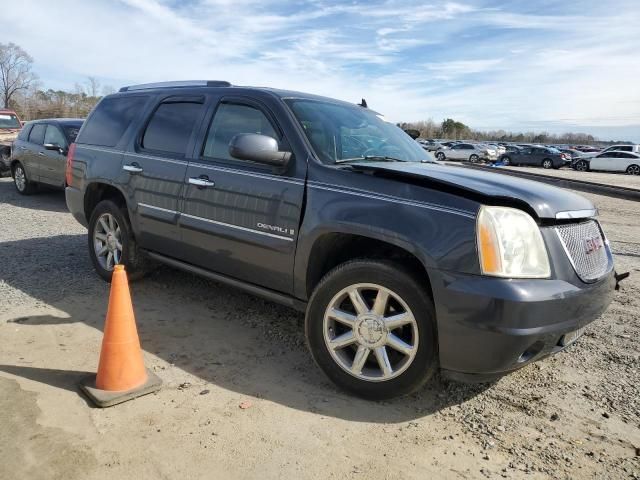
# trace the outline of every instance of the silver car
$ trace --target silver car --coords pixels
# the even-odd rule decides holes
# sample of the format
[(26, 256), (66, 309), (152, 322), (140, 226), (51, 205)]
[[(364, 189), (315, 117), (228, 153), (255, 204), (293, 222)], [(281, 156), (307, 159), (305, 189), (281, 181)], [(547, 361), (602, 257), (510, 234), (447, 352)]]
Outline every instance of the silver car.
[(441, 161), (448, 159), (451, 160), (461, 160), (476, 163), (481, 160), (494, 161), (497, 159), (497, 153), (495, 149), (484, 145), (467, 143), (458, 143), (445, 150), (443, 149), (439, 149), (436, 154), (436, 158)]

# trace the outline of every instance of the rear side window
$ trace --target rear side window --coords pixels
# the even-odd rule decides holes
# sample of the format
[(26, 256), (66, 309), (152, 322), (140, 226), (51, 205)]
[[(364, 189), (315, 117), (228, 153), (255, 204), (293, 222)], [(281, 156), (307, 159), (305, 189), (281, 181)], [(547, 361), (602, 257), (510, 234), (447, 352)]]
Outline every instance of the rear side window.
[(269, 136), (275, 139), (279, 139), (279, 136), (270, 122), (262, 111), (252, 106), (238, 104), (222, 103), (217, 110), (210, 126), (203, 153), (203, 156), (214, 158), (232, 160), (238, 161), (229, 154), (229, 144), (234, 136), (241, 133), (255, 133)]
[(35, 124), (32, 129), (29, 136), (29, 142), (36, 144), (42, 145), (44, 141), (44, 137), (47, 125), (45, 124)]
[(168, 102), (160, 104), (153, 114), (142, 139), (142, 148), (155, 151), (181, 155), (185, 155), (187, 146), (195, 124), (202, 112), (203, 104), (194, 102)]
[(107, 98), (101, 101), (89, 118), (81, 135), (78, 139), (78, 143), (100, 146), (112, 147), (117, 144), (141, 108), (143, 108), (147, 98), (146, 96), (124, 96)]
[(25, 141), (29, 138), (29, 134), (33, 125), (31, 124), (26, 124), (22, 129), (19, 134), (17, 138), (20, 140)]
[(633, 147), (631, 146), (620, 146), (622, 147), (618, 147), (617, 150), (622, 151), (628, 152), (632, 152), (633, 151)]

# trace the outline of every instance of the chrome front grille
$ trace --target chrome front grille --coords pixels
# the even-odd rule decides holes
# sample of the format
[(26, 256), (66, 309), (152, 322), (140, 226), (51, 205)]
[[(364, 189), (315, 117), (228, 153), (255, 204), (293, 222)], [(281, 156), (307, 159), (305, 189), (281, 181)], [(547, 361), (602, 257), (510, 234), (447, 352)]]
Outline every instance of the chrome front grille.
[(608, 271), (609, 265), (609, 260), (606, 243), (603, 237), (598, 224), (595, 220), (589, 220), (582, 223), (562, 225), (555, 227), (556, 230), (567, 254), (576, 272), (580, 279), (586, 282), (591, 282), (596, 280), (603, 276)]

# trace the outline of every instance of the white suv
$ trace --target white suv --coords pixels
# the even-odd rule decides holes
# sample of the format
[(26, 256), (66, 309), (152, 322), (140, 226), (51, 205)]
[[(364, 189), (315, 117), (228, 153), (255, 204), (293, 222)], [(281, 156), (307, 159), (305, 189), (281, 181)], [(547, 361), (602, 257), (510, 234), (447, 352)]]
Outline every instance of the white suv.
[(467, 160), (473, 163), (476, 163), (481, 160), (495, 161), (497, 158), (497, 153), (495, 149), (483, 145), (467, 143), (459, 143), (452, 146), (448, 149), (439, 149), (436, 154), (436, 158), (441, 161), (446, 159), (457, 160)]

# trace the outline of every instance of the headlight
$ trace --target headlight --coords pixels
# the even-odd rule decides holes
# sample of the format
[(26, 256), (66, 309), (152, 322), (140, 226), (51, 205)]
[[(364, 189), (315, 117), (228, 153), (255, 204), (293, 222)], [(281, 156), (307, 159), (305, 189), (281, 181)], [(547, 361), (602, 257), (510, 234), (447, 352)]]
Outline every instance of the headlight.
[(548, 256), (542, 236), (538, 226), (530, 215), (520, 210), (506, 207), (484, 206), (480, 209), (477, 224), (477, 240), (482, 274), (502, 277), (517, 278), (548, 278), (550, 274), (550, 268)]

